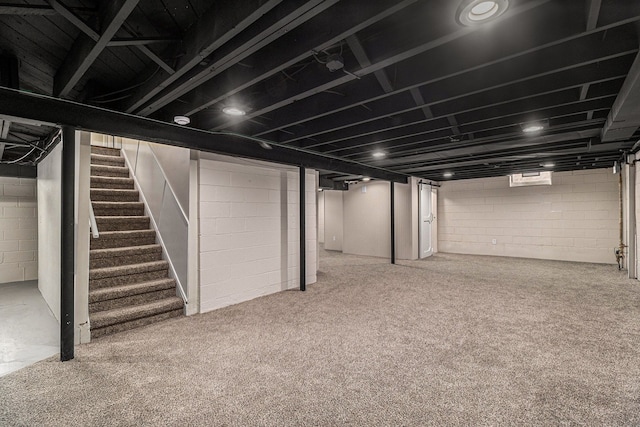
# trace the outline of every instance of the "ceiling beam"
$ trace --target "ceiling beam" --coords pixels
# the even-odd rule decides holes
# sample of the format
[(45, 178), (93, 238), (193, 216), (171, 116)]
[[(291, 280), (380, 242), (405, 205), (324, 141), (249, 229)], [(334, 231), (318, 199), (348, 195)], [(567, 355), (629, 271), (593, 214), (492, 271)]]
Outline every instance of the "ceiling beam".
[[(358, 38), (354, 33), (345, 39), (349, 47), (356, 58), (361, 68), (370, 67), (372, 64), (370, 60)], [(390, 81), (384, 69), (380, 69), (374, 72), (374, 75), (385, 93), (389, 93), (394, 90)]]
[[(468, 75), (463, 73), (450, 79), (430, 81), (424, 88), (429, 97), (424, 104), (434, 107), (473, 96), (478, 100), (478, 106), (486, 106), (490, 104), (482, 95), (504, 87), (503, 98), (512, 99), (508, 88), (517, 86), (520, 94), (527, 93), (534, 95), (547, 91), (564, 88), (563, 77), (571, 78), (575, 82), (593, 82), (624, 74), (632, 55), (636, 54), (635, 42), (631, 40), (626, 44), (607, 44), (598, 46), (587, 42), (583, 47), (571, 46), (571, 54), (560, 55), (551, 50), (548, 61), (531, 61), (526, 58), (519, 62), (512, 61), (509, 68), (498, 75), (488, 68), (482, 74)], [(308, 148), (366, 135), (378, 134), (388, 130), (389, 126), (382, 121), (390, 114), (402, 114), (418, 109), (419, 107), (398, 108), (390, 99), (379, 98), (379, 102), (374, 115), (364, 113), (357, 109), (348, 111), (337, 117), (333, 117), (329, 126), (321, 122), (312, 123), (305, 127), (305, 132), (281, 138), (280, 142), (287, 143), (313, 137), (313, 141), (303, 145)], [(418, 122), (410, 121), (396, 127), (410, 126)], [(579, 70), (578, 78), (571, 75)]]
[(426, 119), (430, 119), (434, 117), (433, 113), (430, 107), (426, 105), (424, 100), (420, 91), (417, 87), (412, 87), (409, 91), (416, 105), (420, 107)]
[[(158, 73), (134, 91), (128, 102), (123, 109), (127, 112), (134, 112), (147, 102), (182, 76), (200, 64), (205, 58), (245, 30), (272, 9), (282, 2), (282, 0), (245, 0), (239, 1), (228, 0), (224, 1), (216, 1), (186, 33), (183, 38), (183, 44), (186, 50), (178, 60), (173, 74)], [(146, 72), (141, 72), (141, 77), (150, 75), (156, 70), (150, 67)]]
[[(560, 39), (550, 37), (550, 41), (541, 43), (533, 39), (526, 39), (530, 46), (514, 45), (504, 51), (500, 57), (475, 60), (471, 57), (450, 58), (450, 50), (439, 52), (435, 58), (430, 58), (431, 62), (440, 63), (442, 67), (425, 69), (423, 73), (417, 73), (392, 93), (376, 96), (372, 96), (364, 91), (357, 91), (345, 101), (339, 100), (332, 100), (321, 102), (315, 106), (316, 115), (301, 114), (305, 109), (299, 104), (285, 110), (275, 119), (270, 122), (269, 129), (251, 132), (255, 136), (267, 137), (271, 133), (347, 110), (357, 106), (386, 98), (411, 89), (429, 84), (434, 84), (449, 78), (473, 71), (477, 71), (509, 62), (510, 66), (516, 60), (531, 63), (526, 57), (551, 49), (560, 52), (563, 45), (568, 45), (570, 54), (574, 55), (572, 48), (580, 45), (582, 40), (586, 40), (593, 44), (605, 45), (608, 43), (596, 42), (602, 33), (624, 25), (640, 21), (640, 15), (613, 22), (605, 22), (602, 26), (590, 31), (585, 31), (581, 28), (577, 29), (566, 28), (566, 35)], [(560, 53), (546, 56), (554, 59), (564, 55)], [(637, 48), (637, 42), (633, 40), (628, 40), (627, 45), (632, 44)], [(640, 14), (640, 10), (634, 11)], [(444, 72), (439, 70), (444, 68)]]
[[(601, 0), (588, 0), (587, 9), (586, 30), (590, 31), (596, 28), (600, 11), (601, 5)], [(590, 85), (587, 83), (581, 88), (580, 97), (581, 100), (586, 98)], [(592, 111), (588, 113), (588, 119), (592, 119), (593, 113)]]
[[(272, 102), (236, 120), (230, 120), (207, 128), (214, 130), (222, 130), (236, 125), (240, 122), (245, 121), (270, 112), (312, 96), (318, 93), (326, 91), (353, 80), (359, 78), (431, 50), (461, 38), (478, 30), (478, 27), (466, 27), (456, 31), (418, 45), (405, 51), (394, 54), (371, 65), (356, 71), (352, 74), (348, 74), (337, 79), (332, 80), (292, 95), (277, 102)], [(548, 2), (550, 0), (533, 0), (528, 3), (512, 9), (509, 14), (501, 16), (498, 20), (502, 20), (514, 17)]]
[[(263, 81), (312, 56), (312, 51), (322, 51), (369, 26), (386, 18), (416, 2), (418, 0), (382, 0), (373, 2), (364, 7), (354, 2), (340, 2), (332, 7), (331, 26), (326, 26), (326, 16), (320, 15), (308, 21), (303, 28), (293, 30), (276, 41), (264, 52), (256, 53), (256, 58), (252, 62), (255, 67), (249, 68), (237, 64), (223, 72), (217, 79), (207, 81), (184, 97), (186, 104), (180, 106), (180, 113), (191, 115), (208, 108), (259, 82)], [(179, 110), (173, 110), (169, 116), (177, 114)], [(230, 84), (220, 84), (221, 80)]]
[(183, 76), (152, 101), (140, 109), (134, 111), (139, 115), (148, 116), (166, 105), (218, 75), (225, 70), (236, 64), (307, 21), (339, 1), (337, 0), (308, 0), (302, 4), (298, 2), (285, 3), (278, 9), (268, 14), (254, 25), (246, 30), (241, 36), (222, 47), (209, 58), (205, 60), (209, 62), (204, 68), (191, 71)]
[[(9, 133), (9, 129), (11, 125), (11, 122), (6, 120), (0, 119), (0, 139), (5, 140), (7, 139)], [(5, 144), (1, 142), (0, 143), (0, 160), (1, 162), (4, 152)]]
[(162, 43), (170, 43), (179, 42), (180, 40), (171, 38), (157, 37), (130, 37), (122, 38), (113, 38), (107, 45), (107, 47), (113, 47), (136, 46), (153, 44)]
[(73, 89), (107, 45), (135, 7), (139, 0), (116, 0), (107, 2), (105, 11), (101, 14), (103, 31), (98, 40), (94, 40), (84, 33), (78, 36), (62, 65), (58, 70), (54, 79), (54, 88), (53, 92), (55, 96), (62, 97), (66, 96)]
[(603, 128), (601, 137), (603, 141), (609, 141), (620, 140), (632, 137), (636, 131), (640, 126), (640, 52), (636, 57), (629, 71), (607, 118), (607, 122)]
[(260, 148), (259, 139), (235, 134), (210, 132), (163, 122), (147, 118), (78, 103), (77, 102), (0, 87), (0, 114), (9, 115), (75, 127), (79, 129), (112, 135), (150, 141), (184, 148), (292, 165), (302, 166), (314, 169), (334, 170), (339, 172), (360, 174), (391, 181), (406, 183), (408, 177), (386, 169), (358, 162), (341, 159), (334, 156), (324, 155), (277, 144), (271, 144), (271, 149)]

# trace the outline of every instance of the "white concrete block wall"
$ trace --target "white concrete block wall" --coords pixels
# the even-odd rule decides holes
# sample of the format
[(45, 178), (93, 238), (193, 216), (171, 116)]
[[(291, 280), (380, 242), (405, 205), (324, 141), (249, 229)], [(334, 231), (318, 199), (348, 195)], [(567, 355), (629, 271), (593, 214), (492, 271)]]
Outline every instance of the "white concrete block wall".
[[(265, 295), (299, 286), (299, 199), (298, 170), (254, 162), (246, 162), (236, 159), (225, 161), (200, 159), (199, 211), (200, 231), (200, 311), (205, 312)], [(314, 171), (308, 171), (306, 182), (306, 284), (314, 283), (316, 279), (317, 240), (316, 233), (316, 177)]]
[(439, 190), (438, 211), (438, 244), (440, 252), (522, 257), (603, 263), (615, 263), (613, 248), (618, 245), (618, 220), (619, 214), (617, 177), (608, 169), (594, 170), (553, 173), (553, 185), (509, 188), (508, 177), (504, 177), (444, 182)]
[(37, 216), (36, 179), (0, 177), (0, 283), (4, 283), (37, 279), (38, 275), (37, 258), (38, 249), (37, 232)]

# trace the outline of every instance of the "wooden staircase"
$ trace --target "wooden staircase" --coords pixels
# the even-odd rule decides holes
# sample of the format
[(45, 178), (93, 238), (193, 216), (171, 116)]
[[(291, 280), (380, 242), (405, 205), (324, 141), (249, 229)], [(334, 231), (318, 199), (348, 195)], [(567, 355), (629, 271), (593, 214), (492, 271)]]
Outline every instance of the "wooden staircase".
[(144, 205), (139, 200), (139, 194), (118, 149), (91, 146), (91, 173), (90, 196), (99, 232), (99, 238), (90, 237), (89, 308), (92, 339), (98, 337), (145, 325), (183, 314), (183, 300), (176, 296), (176, 283), (168, 274), (169, 263), (162, 259), (162, 248), (156, 241), (156, 231), (150, 228), (150, 218), (144, 215)]

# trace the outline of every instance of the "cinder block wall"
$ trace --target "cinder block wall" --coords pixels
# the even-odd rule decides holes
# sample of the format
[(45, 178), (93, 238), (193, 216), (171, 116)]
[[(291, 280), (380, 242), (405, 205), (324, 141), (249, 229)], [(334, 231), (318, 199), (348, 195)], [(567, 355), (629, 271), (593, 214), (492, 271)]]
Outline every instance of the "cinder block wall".
[(553, 185), (509, 188), (508, 177), (466, 180), (444, 182), (439, 192), (438, 209), (438, 243), (440, 252), (521, 257), (615, 264), (614, 247), (618, 246), (619, 205), (617, 176), (608, 169), (553, 173)]
[(37, 220), (36, 179), (31, 179), (0, 177), (0, 283), (4, 283), (37, 279), (37, 254), (38, 250), (37, 235)]
[[(262, 163), (242, 164), (220, 161), (201, 159), (200, 164), (199, 208), (200, 250), (200, 311), (205, 312), (265, 295), (299, 286), (299, 198), (298, 171), (275, 165), (271, 167)], [(308, 285), (316, 281), (317, 238), (316, 223), (316, 180), (315, 171), (308, 171), (306, 178), (306, 277)]]

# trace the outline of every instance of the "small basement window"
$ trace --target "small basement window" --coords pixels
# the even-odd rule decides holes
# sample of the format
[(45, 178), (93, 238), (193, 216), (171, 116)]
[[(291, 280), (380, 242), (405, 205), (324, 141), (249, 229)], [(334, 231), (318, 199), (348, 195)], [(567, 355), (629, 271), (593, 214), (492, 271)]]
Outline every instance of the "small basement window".
[(511, 187), (532, 186), (537, 185), (552, 185), (552, 171), (544, 171), (542, 172), (534, 172), (518, 174), (513, 174), (509, 175), (510, 188)]

